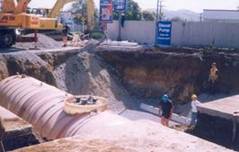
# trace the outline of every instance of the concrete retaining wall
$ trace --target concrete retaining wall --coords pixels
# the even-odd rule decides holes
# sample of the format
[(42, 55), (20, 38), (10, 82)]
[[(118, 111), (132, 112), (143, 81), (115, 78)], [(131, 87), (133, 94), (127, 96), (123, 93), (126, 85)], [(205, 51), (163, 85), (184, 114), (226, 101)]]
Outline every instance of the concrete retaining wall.
[[(198, 118), (198, 122), (197, 126), (193, 132), (192, 134), (193, 134), (199, 137), (226, 147), (229, 148), (233, 149), (237, 151), (239, 150), (239, 132), (236, 132), (233, 139), (233, 120), (226, 119), (221, 117), (215, 116), (210, 115), (202, 113), (199, 113)], [(239, 130), (239, 123), (236, 123), (236, 130)]]
[[(183, 46), (196, 47), (206, 47), (210, 46), (222, 48), (239, 48), (239, 23), (235, 23), (205, 22), (173, 22), (172, 35), (172, 46), (185, 47)], [(122, 40), (126, 40), (133, 41), (140, 43), (146, 43), (151, 45), (154, 44), (155, 30), (155, 22), (151, 21), (126, 21), (124, 29), (123, 27), (121, 33)], [(117, 40), (118, 34), (119, 29), (117, 20), (111, 24), (108, 25), (108, 31), (109, 37), (113, 40)]]
[(222, 48), (239, 48), (239, 24), (237, 23), (230, 23), (208, 22), (189, 22), (185, 23), (181, 22), (175, 22), (173, 23), (172, 34), (172, 45), (179, 46), (188, 46), (201, 47), (210, 46)]
[[(147, 21), (126, 21), (125, 24), (124, 28), (121, 29), (121, 36), (122, 40), (126, 40), (136, 42), (143, 44), (145, 43), (150, 44), (154, 44), (155, 34), (155, 22)], [(118, 21), (116, 21), (111, 24), (108, 25), (108, 29), (107, 33), (108, 33), (110, 39), (115, 40), (117, 40), (118, 37), (119, 27)]]

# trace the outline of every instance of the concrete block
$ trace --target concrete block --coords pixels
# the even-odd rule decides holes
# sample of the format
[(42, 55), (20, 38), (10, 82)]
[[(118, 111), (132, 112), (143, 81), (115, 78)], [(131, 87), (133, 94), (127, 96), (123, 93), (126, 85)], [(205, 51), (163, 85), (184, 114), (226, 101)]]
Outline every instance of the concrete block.
[(0, 110), (1, 128), (1, 135), (3, 144), (6, 151), (12, 150), (30, 145), (36, 144), (40, 143), (39, 142), (33, 133), (32, 128), (32, 126), (27, 122), (23, 120), (14, 114), (4, 108), (0, 106)]

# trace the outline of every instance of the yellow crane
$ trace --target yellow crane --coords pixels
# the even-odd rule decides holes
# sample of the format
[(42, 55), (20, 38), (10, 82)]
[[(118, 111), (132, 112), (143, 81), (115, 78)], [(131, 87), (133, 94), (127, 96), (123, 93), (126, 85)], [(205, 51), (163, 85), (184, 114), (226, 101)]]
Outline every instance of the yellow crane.
[[(14, 44), (16, 43), (16, 29), (42, 30), (60, 30), (63, 28), (62, 24), (57, 21), (56, 17), (58, 16), (61, 9), (65, 4), (76, 0), (57, 0), (56, 3), (53, 8), (50, 12), (48, 16), (49, 17), (40, 17), (34, 14), (29, 14), (25, 11), (27, 11), (27, 7), (31, 0), (0, 0), (1, 4), (0, 15), (0, 46), (3, 47), (10, 47)], [(88, 30), (92, 30), (94, 23), (94, 4), (93, 0), (86, 0), (87, 4), (87, 24)]]

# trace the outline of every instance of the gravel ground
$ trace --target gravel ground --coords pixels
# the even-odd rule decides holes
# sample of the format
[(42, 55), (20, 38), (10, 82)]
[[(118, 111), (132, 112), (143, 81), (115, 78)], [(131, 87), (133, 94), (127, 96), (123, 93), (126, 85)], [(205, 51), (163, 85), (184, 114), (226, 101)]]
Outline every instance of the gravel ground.
[[(30, 50), (40, 50), (51, 49), (62, 48), (62, 42), (60, 41), (56, 41), (50, 37), (43, 34), (38, 34), (38, 42), (36, 44), (37, 48), (35, 48), (35, 43), (33, 42), (18, 42), (10, 48), (1, 49), (0, 52), (16, 52)], [(33, 34), (28, 34), (30, 35), (26, 35), (29, 37), (33, 37)]]

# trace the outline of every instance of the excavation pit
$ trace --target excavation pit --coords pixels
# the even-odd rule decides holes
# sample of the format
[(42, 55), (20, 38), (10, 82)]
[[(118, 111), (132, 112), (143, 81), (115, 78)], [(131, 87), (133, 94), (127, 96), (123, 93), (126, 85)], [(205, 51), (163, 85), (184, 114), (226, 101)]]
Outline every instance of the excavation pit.
[[(6, 53), (0, 56), (0, 64), (2, 65), (0, 71), (0, 78), (2, 79), (17, 73), (22, 73), (33, 77), (52, 85), (73, 95), (88, 94), (105, 97), (107, 100), (109, 110), (119, 114), (125, 118), (129, 117), (135, 120), (141, 121), (144, 123), (135, 125), (136, 127), (132, 127), (132, 131), (136, 129), (135, 135), (139, 134), (144, 131), (137, 131), (138, 126), (148, 123), (145, 119), (149, 120), (145, 115), (139, 111), (132, 113), (131, 110), (138, 110), (139, 103), (143, 101), (150, 105), (152, 100), (156, 101), (151, 105), (156, 104), (165, 91), (169, 90), (175, 104), (189, 103), (191, 93), (195, 93), (200, 94), (203, 90), (203, 82), (208, 80), (208, 73), (211, 63), (215, 61), (218, 63), (218, 67), (220, 71), (220, 80), (223, 85), (222, 91), (229, 87), (229, 91), (235, 91), (239, 90), (238, 78), (237, 78), (239, 66), (238, 54), (220, 53), (211, 54), (199, 51), (191, 52), (183, 50), (179, 50), (169, 51), (153, 50), (141, 48), (128, 49), (116, 48), (105, 47), (108, 49), (101, 48), (95, 53), (84, 52), (75, 48), (71, 50), (68, 49), (20, 52), (16, 53)], [(91, 121), (91, 117), (86, 117), (84, 114), (82, 117), (67, 115), (64, 111), (64, 102), (60, 99), (65, 97), (65, 92), (59, 93), (59, 97), (51, 103), (51, 99), (40, 103), (28, 101), (27, 102), (23, 101), (15, 104), (23, 104), (23, 110), (26, 104), (41, 104), (40, 108), (29, 106), (28, 108), (32, 113), (32, 117), (24, 112), (20, 112), (27, 119), (32, 120), (37, 116), (44, 115), (44, 121), (49, 120), (49, 126), (35, 125), (41, 129), (50, 128), (53, 134), (48, 139), (63, 138), (61, 130), (65, 129), (64, 125), (72, 123), (72, 128), (67, 137), (72, 136), (77, 129), (80, 133), (82, 128), (80, 125), (84, 125), (87, 120)], [(87, 124), (83, 132), (92, 126), (92, 130), (98, 130), (99, 133), (102, 132), (106, 135), (112, 135), (107, 131), (115, 129), (112, 126), (122, 123), (113, 116), (101, 121), (105, 117), (100, 117), (105, 114), (102, 112), (99, 117), (92, 117), (99, 119), (95, 124)], [(30, 85), (25, 87), (42, 87), (41, 82), (37, 83), (38, 85), (31, 86), (28, 81), (24, 81), (21, 85)], [(49, 105), (55, 108), (48, 114), (50, 110), (43, 111)], [(58, 119), (61, 125), (52, 126)], [(13, 106), (12, 109), (16, 108), (16, 113), (19, 112), (18, 106)], [(160, 121), (158, 116), (154, 116), (157, 118), (157, 128)], [(110, 126), (95, 126), (99, 124), (106, 124)], [(167, 131), (162, 128), (162, 130), (167, 136)], [(49, 135), (48, 130), (43, 136)], [(217, 151), (224, 151), (223, 147)], [(90, 104), (82, 106), (95, 106)], [(124, 132), (120, 129), (117, 133)], [(18, 92), (12, 90), (12, 94)], [(174, 144), (170, 140), (168, 144)], [(97, 135), (90, 132), (92, 136)], [(176, 135), (171, 138), (178, 138)], [(48, 90), (45, 93), (50, 94)], [(189, 109), (183, 109), (184, 112)], [(53, 113), (57, 114), (53, 117)], [(174, 134), (182, 134), (178, 132)], [(164, 141), (156, 141), (159, 143)], [(126, 128), (122, 125), (121, 128)], [(34, 110), (39, 112), (32, 112)], [(79, 123), (74, 125), (75, 122)], [(206, 151), (207, 145), (204, 150)], [(107, 115), (113, 115), (108, 113)], [(212, 151), (216, 149), (212, 148)]]

